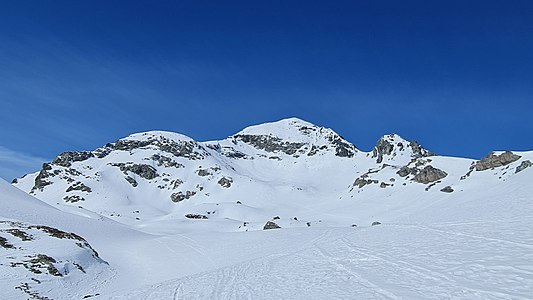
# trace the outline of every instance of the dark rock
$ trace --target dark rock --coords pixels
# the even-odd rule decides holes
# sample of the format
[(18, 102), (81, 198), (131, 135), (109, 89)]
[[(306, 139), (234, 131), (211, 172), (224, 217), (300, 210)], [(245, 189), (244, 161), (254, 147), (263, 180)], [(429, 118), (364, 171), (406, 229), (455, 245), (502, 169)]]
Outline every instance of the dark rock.
[(272, 219), (274, 220), (278, 220), (281, 218), (278, 216), (276, 216)]
[(130, 151), (134, 149), (145, 147), (152, 144), (152, 141), (148, 140), (143, 141), (133, 140), (118, 140), (114, 144), (108, 145), (113, 148), (111, 149), (117, 150)]
[(184, 193), (180, 191), (180, 192), (175, 193), (171, 194), (171, 200), (174, 202), (180, 202), (184, 200), (189, 199), (196, 194), (196, 191), (186, 191), (186, 193)]
[(305, 224), (309, 227), (312, 225), (310, 224), (312, 223), (308, 222)]
[(172, 180), (170, 184), (171, 184), (172, 188), (172, 189), (176, 189), (177, 188), (182, 184), (183, 184), (183, 181), (182, 180), (178, 178), (179, 179)]
[(495, 155), (494, 152), (490, 152), (487, 156), (479, 161), (473, 165), (476, 171), (482, 171), (493, 168), (498, 167), (504, 166), (518, 160), (522, 157), (514, 154), (510, 151), (506, 151), (500, 155)]
[(144, 164), (137, 164), (127, 163), (129, 164), (121, 163), (115, 163), (110, 165), (119, 167), (122, 172), (127, 175), (126, 171), (127, 172), (131, 172), (138, 175), (143, 178), (150, 180), (155, 178), (159, 176), (156, 171), (156, 169), (151, 166)]
[(357, 225), (356, 224), (352, 224), (351, 227), (357, 227)]
[(198, 170), (197, 171), (198, 176), (202, 176), (203, 177), (208, 176), (213, 174), (211, 173), (206, 169), (200, 169)]
[(381, 188), (385, 188), (389, 186), (391, 186), (391, 184), (388, 184), (384, 182), (381, 182), (380, 187)]
[(12, 184), (17, 184), (18, 183), (18, 179), (16, 178), (14, 178), (11, 183)]
[(238, 139), (245, 143), (249, 144), (257, 149), (263, 150), (267, 152), (282, 152), (286, 154), (291, 155), (295, 154), (299, 149), (305, 145), (305, 143), (293, 143), (285, 141), (277, 137), (266, 135), (246, 135), (243, 134), (234, 136), (234, 138)]
[(308, 156), (312, 156), (318, 153), (319, 151), (319, 147), (315, 145), (312, 145), (310, 150), (308, 154), (306, 155)]
[(137, 187), (138, 185), (137, 181), (133, 178), (129, 176), (126, 176), (125, 178), (133, 187)]
[(68, 203), (73, 203), (81, 201), (85, 201), (86, 200), (82, 197), (77, 195), (68, 195), (70, 196), (65, 196), (63, 199)]
[(153, 155), (152, 155), (151, 159), (157, 162), (158, 166), (173, 167), (178, 168), (182, 168), (185, 166), (184, 165), (175, 161), (171, 158), (166, 156), (155, 154)]
[(93, 153), (89, 152), (63, 152), (51, 162), (53, 164), (65, 167), (70, 167), (72, 162), (83, 161), (88, 159), (94, 157)]
[(52, 169), (51, 165), (47, 163), (43, 163), (42, 168), (38, 175), (36, 176), (35, 180), (35, 184), (31, 191), (32, 193), (36, 190), (38, 190), (42, 191), (44, 187), (51, 184), (51, 182), (45, 179), (55, 175), (52, 174), (54, 173), (48, 172), (52, 170)]
[(185, 217), (191, 219), (207, 219), (209, 218), (205, 215), (195, 214), (186, 214)]
[(404, 167), (401, 167), (399, 171), (395, 172), (401, 177), (405, 177), (412, 173), (412, 169), (407, 166), (402, 166)]
[(409, 146), (412, 150), (413, 153), (413, 157), (416, 158), (434, 156), (434, 155), (435, 154), (425, 149), (415, 141), (411, 141), (409, 144)]
[(68, 187), (66, 191), (66, 192), (75, 191), (73, 190), (78, 190), (84, 192), (88, 192), (88, 193), (92, 192), (91, 188), (87, 186), (81, 182), (77, 182), (73, 185)]
[(447, 186), (443, 188), (439, 191), (447, 193), (451, 193), (455, 190), (450, 186)]
[(394, 149), (394, 145), (390, 143), (383, 137), (376, 143), (376, 145), (372, 152), (372, 157), (375, 158), (377, 157), (376, 163), (381, 163), (383, 160), (383, 156), (386, 155), (390, 155)]
[(33, 236), (17, 228), (11, 228), (13, 229), (9, 229), (3, 230), (6, 232), (22, 240), (23, 241), (30, 241), (34, 239)]
[(264, 225), (263, 230), (276, 229), (282, 228), (280, 226), (275, 223), (271, 221), (269, 221)]
[(425, 184), (439, 180), (446, 177), (448, 174), (445, 172), (441, 170), (429, 165), (430, 166), (427, 166), (418, 173), (413, 179), (416, 182)]
[(355, 147), (351, 144), (347, 142), (341, 137), (337, 135), (331, 135), (333, 136), (328, 136), (328, 140), (335, 146), (336, 156), (341, 157), (345, 157), (349, 158), (353, 157), (356, 151), (355, 152)]
[(229, 158), (236, 159), (240, 159), (242, 158), (247, 159), (248, 157), (245, 153), (238, 151), (231, 147), (223, 147), (221, 154)]
[(151, 146), (162, 151), (173, 154), (178, 157), (184, 157), (193, 160), (199, 160), (204, 158), (208, 154), (202, 146), (193, 141), (179, 141), (177, 142), (161, 136), (159, 137), (151, 137), (146, 140), (141, 141), (135, 140), (119, 140), (109, 146), (113, 149), (116, 150), (130, 151), (134, 149)]
[(375, 222), (372, 222), (371, 226), (381, 225), (381, 223), (377, 221), (373, 221)]
[(533, 165), (533, 164), (530, 160), (526, 160), (524, 161), (516, 168), (515, 173), (518, 173), (529, 167), (532, 167)]
[(0, 237), (0, 247), (1, 247), (8, 249), (12, 249), (16, 247), (10, 243), (9, 243), (7, 239), (1, 236)]
[(365, 186), (366, 185), (375, 183), (376, 185), (379, 181), (378, 180), (366, 179), (363, 178), (363, 176), (358, 178), (354, 181), (353, 186), (358, 186), (356, 187), (361, 188)]
[[(98, 158), (103, 158), (110, 154), (111, 153), (113, 149), (110, 147), (109, 147), (106, 145), (105, 147), (99, 148), (94, 151), (93, 152), (94, 156)], [(112, 144), (107, 144), (110, 145)]]
[(232, 183), (233, 183), (233, 179), (230, 177), (222, 177), (218, 182), (218, 184), (225, 188), (230, 188)]

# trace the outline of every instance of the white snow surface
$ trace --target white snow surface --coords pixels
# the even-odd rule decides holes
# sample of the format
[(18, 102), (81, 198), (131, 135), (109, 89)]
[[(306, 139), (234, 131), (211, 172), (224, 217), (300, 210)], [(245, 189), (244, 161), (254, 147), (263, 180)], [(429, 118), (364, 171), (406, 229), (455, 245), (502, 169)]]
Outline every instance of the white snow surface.
[[(483, 171), (475, 171), (476, 160), (441, 156), (425, 156), (396, 134), (382, 137), (393, 147), (377, 162), (380, 149), (363, 153), (331, 130), (294, 118), (250, 127), (222, 141), (198, 142), (179, 134), (157, 131), (135, 134), (82, 156), (70, 154), (49, 164), (40, 172), (20, 178), (13, 186), (0, 180), (0, 236), (16, 248), (0, 247), (0, 295), (2, 299), (26, 299), (33, 293), (53, 299), (93, 297), (97, 299), (531, 299), (533, 286), (533, 167), (525, 167), (533, 158), (533, 152), (512, 152), (519, 156), (515, 161)], [(99, 255), (96, 259), (90, 251), (66, 239), (55, 239), (32, 229), (26, 230), (36, 236), (34, 240), (24, 241), (12, 234), (11, 221), (29, 226), (45, 225), (82, 236)], [(55, 266), (63, 276), (52, 276), (46, 272), (36, 274), (21, 266), (12, 267), (9, 262), (37, 254), (46, 254), (56, 259)], [(446, 176), (426, 183), (417, 182), (417, 175), (430, 166), (445, 172)], [(281, 229), (262, 230), (267, 222), (275, 222)], [(14, 288), (28, 282), (29, 292)], [(74, 263), (82, 265), (85, 273), (73, 269)]]

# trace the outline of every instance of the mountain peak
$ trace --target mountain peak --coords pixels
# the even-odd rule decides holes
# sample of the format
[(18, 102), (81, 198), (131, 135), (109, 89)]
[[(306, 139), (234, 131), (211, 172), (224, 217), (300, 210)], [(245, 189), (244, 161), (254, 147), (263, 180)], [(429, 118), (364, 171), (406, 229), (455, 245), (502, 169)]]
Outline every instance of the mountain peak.
[(398, 160), (398, 158), (404, 157), (408, 160), (414, 158), (430, 156), (434, 155), (433, 153), (425, 149), (415, 141), (409, 141), (401, 137), (400, 135), (393, 133), (394, 134), (383, 135), (378, 141), (372, 152), (372, 157), (375, 158), (377, 163), (381, 163), (384, 159), (389, 160), (393, 159)]
[(358, 151), (355, 147), (329, 128), (320, 127), (309, 122), (296, 118), (288, 118), (273, 122), (265, 123), (248, 127), (231, 137), (243, 142), (257, 149), (273, 152), (280, 151), (290, 155), (300, 155), (295, 152), (311, 156), (328, 149), (332, 149), (338, 157), (351, 157)]
[(152, 130), (154, 131), (149, 131), (136, 133), (129, 135), (121, 140), (128, 140), (143, 141), (165, 139), (176, 141), (194, 141), (193, 139), (185, 135), (173, 132), (166, 131)]
[(321, 128), (309, 122), (302, 120), (298, 118), (293, 117), (273, 122), (268, 122), (260, 124), (247, 127), (242, 130), (235, 135), (268, 135), (277, 137), (285, 140), (289, 140), (301, 135), (303, 133), (310, 133), (310, 131), (316, 131)]

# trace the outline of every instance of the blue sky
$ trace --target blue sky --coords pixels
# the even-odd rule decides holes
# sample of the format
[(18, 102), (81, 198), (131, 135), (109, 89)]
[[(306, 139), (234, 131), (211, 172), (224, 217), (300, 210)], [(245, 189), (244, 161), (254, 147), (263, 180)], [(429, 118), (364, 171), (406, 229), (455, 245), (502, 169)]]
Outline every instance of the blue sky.
[(64, 151), (90, 150), (134, 132), (158, 129), (180, 132), (198, 140), (222, 139), (249, 125), (295, 116), (335, 130), (362, 150), (370, 150), (381, 135), (394, 132), (408, 139), (414, 139), (438, 154), (477, 158), (497, 149), (532, 150), (533, 124), (533, 2), (527, 1), (89, 1), (3, 1), (0, 12), (0, 176), (8, 179), (39, 168), (40, 163)]

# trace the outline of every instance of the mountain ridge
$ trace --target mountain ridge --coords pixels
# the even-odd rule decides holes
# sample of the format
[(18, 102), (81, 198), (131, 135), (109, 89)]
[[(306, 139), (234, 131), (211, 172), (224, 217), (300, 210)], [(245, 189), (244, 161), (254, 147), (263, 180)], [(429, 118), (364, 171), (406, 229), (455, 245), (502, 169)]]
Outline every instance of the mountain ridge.
[(219, 230), (224, 231), (261, 230), (266, 223), (274, 221), (279, 206), (286, 207), (287, 215), (274, 222), (283, 227), (330, 226), (344, 226), (360, 222), (372, 222), (367, 216), (359, 213), (352, 217), (346, 212), (335, 212), (335, 218), (317, 209), (329, 203), (357, 199), (368, 203), (374, 197), (380, 199), (397, 198), (396, 194), (408, 192), (423, 200), (427, 192), (438, 199), (445, 194), (453, 195), (474, 178), (488, 177), (480, 170), (497, 169), (492, 179), (497, 184), (512, 175), (508, 168), (526, 170), (530, 164), (533, 152), (510, 154), (501, 159), (495, 153), (484, 161), (438, 156), (413, 141), (409, 142), (395, 133), (381, 137), (372, 151), (363, 152), (329, 128), (319, 127), (296, 117), (248, 127), (223, 140), (199, 142), (181, 134), (163, 131), (153, 131), (136, 133), (91, 151), (62, 153), (49, 163), (45, 163), (41, 171), (15, 180), (14, 185), (56, 207), (79, 206), (122, 223), (151, 232), (160, 230), (160, 225), (170, 223), (171, 230)]

